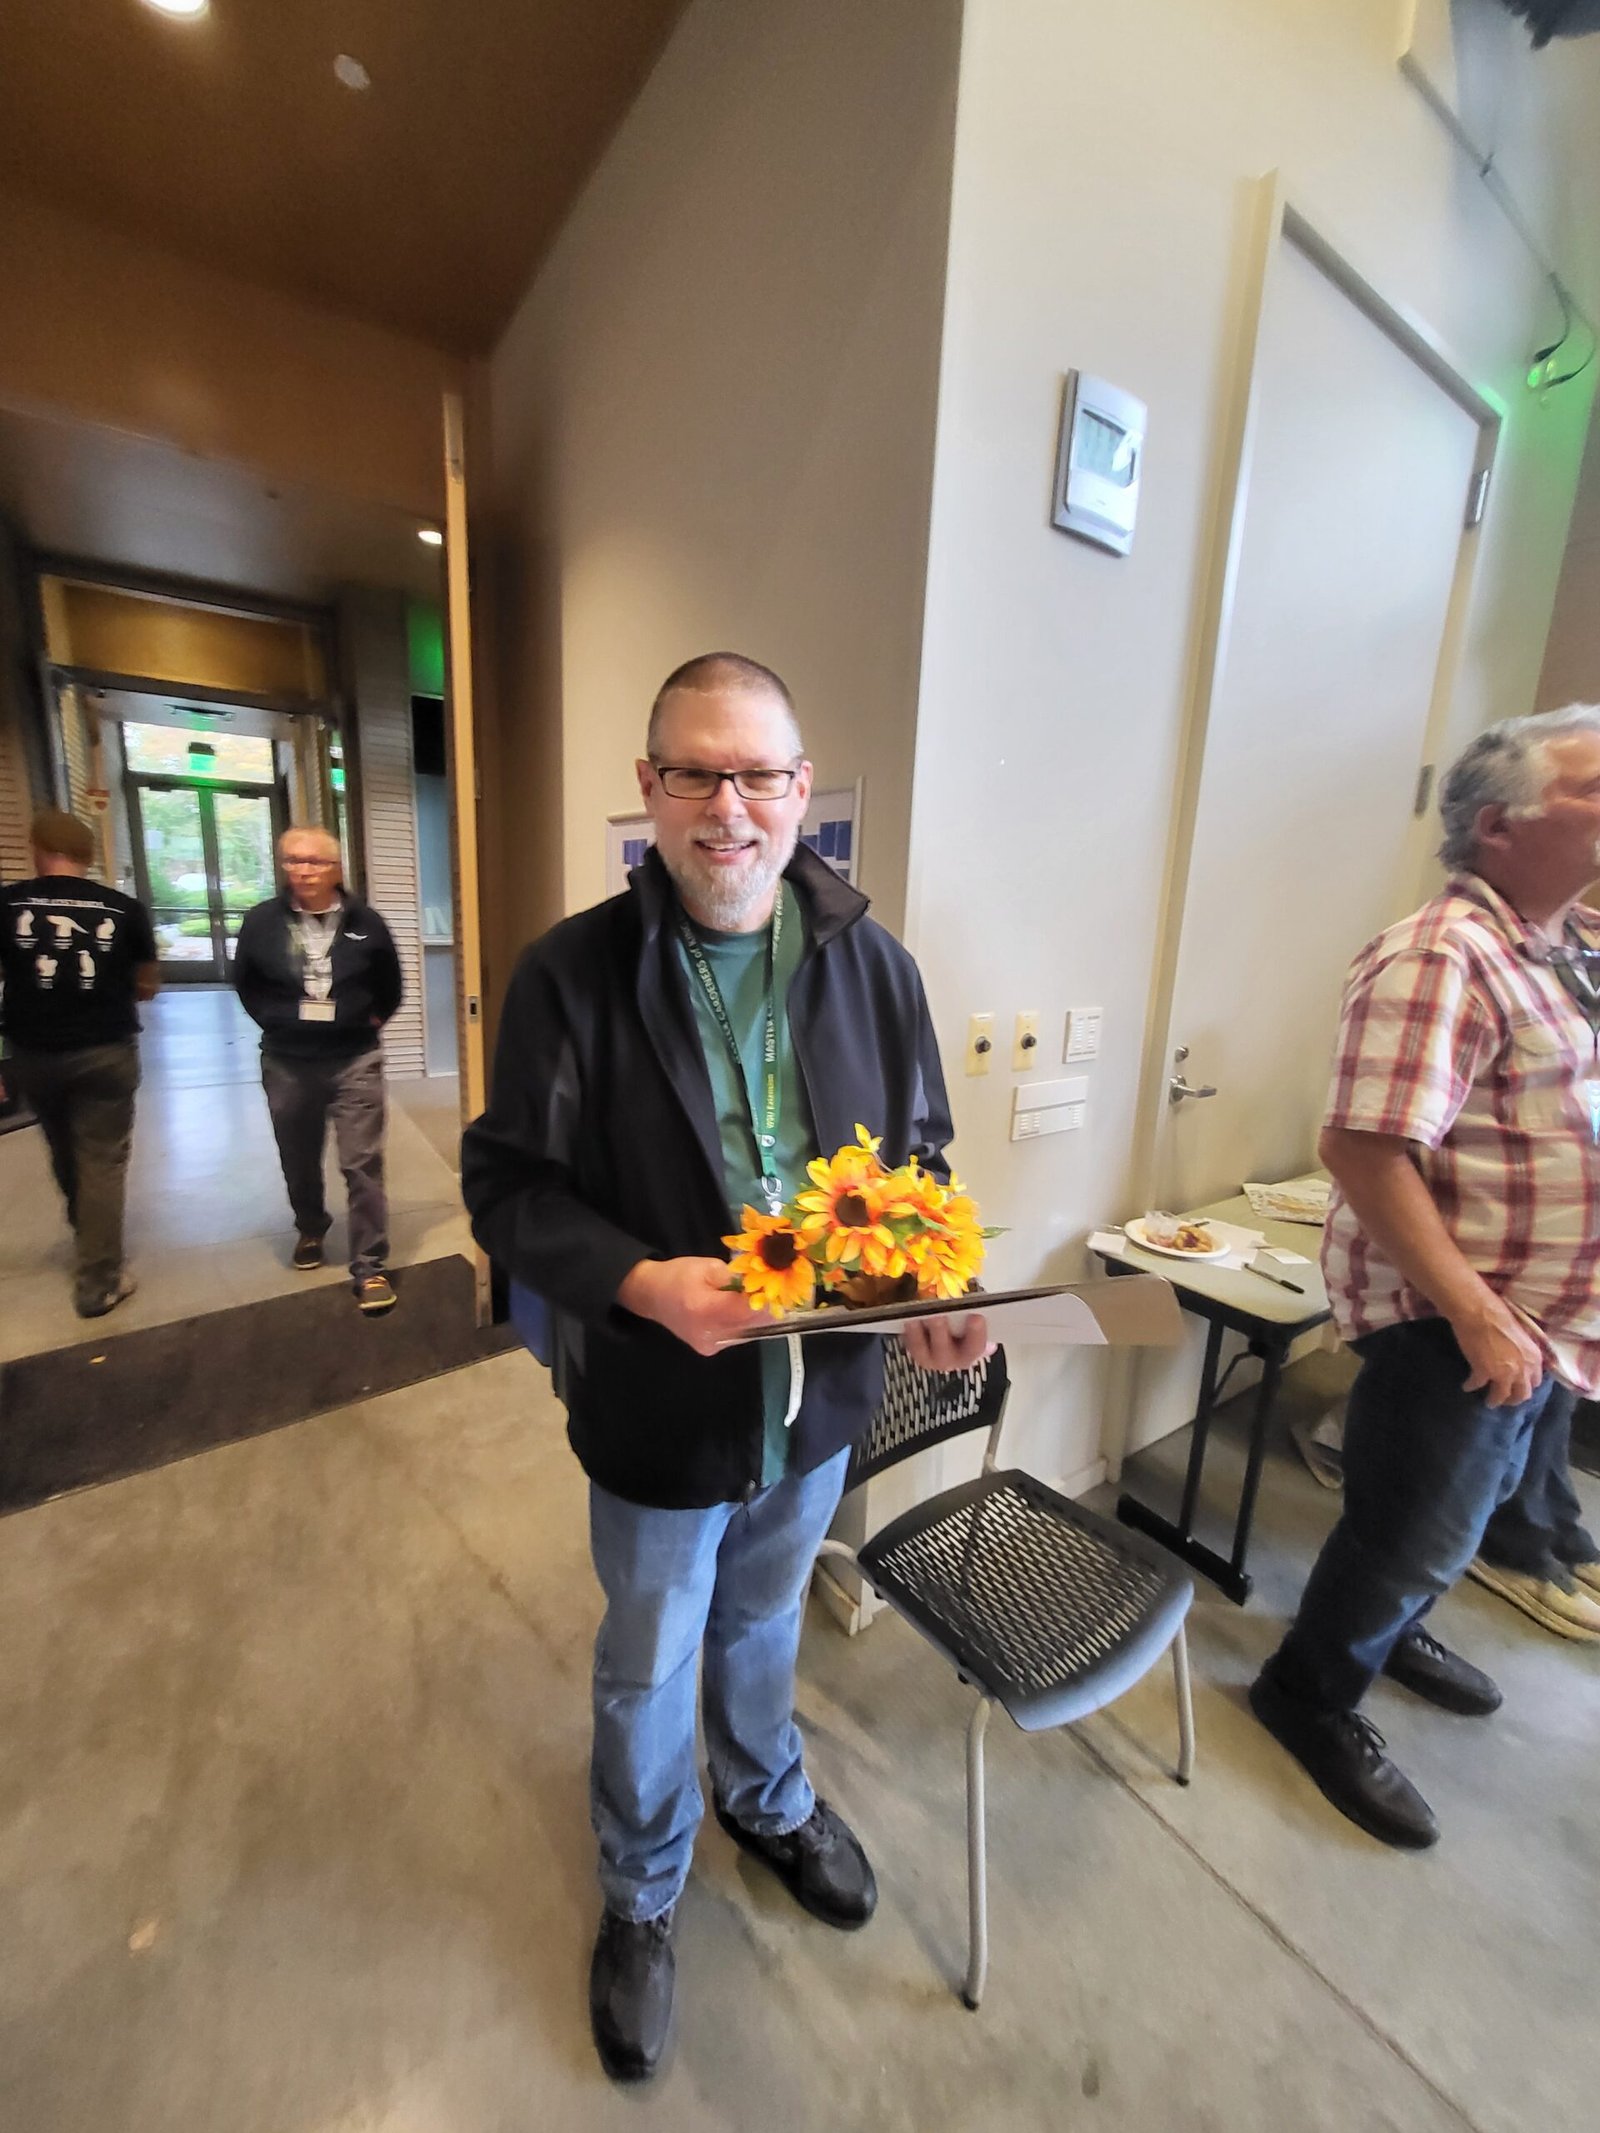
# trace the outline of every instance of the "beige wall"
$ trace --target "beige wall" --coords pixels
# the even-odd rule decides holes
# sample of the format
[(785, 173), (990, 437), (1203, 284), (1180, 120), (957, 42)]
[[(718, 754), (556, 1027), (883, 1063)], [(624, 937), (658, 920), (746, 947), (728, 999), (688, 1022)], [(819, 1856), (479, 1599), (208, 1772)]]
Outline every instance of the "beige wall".
[(4, 330), (0, 334), (0, 405), (61, 413), (127, 430), (355, 498), (436, 517), (443, 513), (440, 394), (465, 376), (462, 364), (423, 344), (233, 279), (113, 235), (11, 192), (0, 191), (0, 291), (4, 291)]
[[(1131, 1213), (1135, 1120), (1179, 752), (1219, 473), (1222, 415), (1236, 384), (1252, 180), (1281, 166), (1291, 191), (1384, 290), (1433, 327), (1475, 381), (1509, 408), (1450, 733), (1450, 750), (1488, 718), (1530, 708), (1565, 534), (1591, 381), (1538, 405), (1522, 385), (1533, 341), (1551, 314), (1535, 271), (1461, 157), (1395, 66), (1400, 11), (1387, 0), (1128, 0), (1114, 8), (1061, 7), (1056, 0), (967, 0), (907, 914), (948, 1061), (959, 1059), (969, 1012), (1041, 1010), (1046, 1062), (1059, 1061), (1064, 1009), (1080, 1001), (1106, 1010), (1085, 1130), (1027, 1146), (1007, 1140), (1011, 1075), (954, 1081), (958, 1156), (990, 1219), (1010, 1225), (993, 1262), (1003, 1279), (1073, 1275), (1088, 1228)], [(1063, 370), (1076, 365), (1116, 380), (1150, 403), (1139, 531), (1132, 556), (1120, 563), (1050, 530), (1047, 499)], [(1516, 47), (1501, 102), (1518, 113), (1517, 167), (1547, 206), (1559, 170), (1580, 197), (1595, 197), (1596, 54), (1567, 49), (1553, 71)], [(1042, 1472), (1072, 1476), (1094, 1458), (1107, 1390), (1100, 1365), (1030, 1355), (1019, 1369), (1017, 1454)], [(1536, 133), (1542, 81), (1588, 79), (1587, 126)]]
[[(1126, 1212), (1174, 791), (1220, 483), (1224, 416), (1237, 391), (1257, 181), (1280, 166), (1298, 203), (1509, 412), (1445, 745), (1534, 700), (1593, 380), (1536, 402), (1521, 381), (1552, 312), (1538, 275), (1467, 163), (1396, 67), (1404, 8), (1392, 0), (1135, 0), (1099, 10), (1047, 0), (965, 0), (951, 200), (945, 194), (955, 6), (696, 0), (493, 362), (503, 910), (514, 936), (601, 894), (603, 816), (630, 805), (640, 716), (655, 680), (679, 656), (723, 641), (773, 660), (797, 681), (824, 782), (866, 774), (867, 886), (922, 960), (953, 1081), (959, 1166), (1007, 1234), (993, 1257), (999, 1279), (1077, 1273), (1084, 1232)], [(1593, 299), (1596, 277), (1571, 211), (1600, 186), (1600, 47), (1534, 58), (1488, 0), (1457, 0), (1473, 99), (1541, 230)], [(1151, 404), (1141, 528), (1132, 558), (1117, 563), (1049, 529), (1048, 501), (1062, 373), (1076, 365), (1113, 377)], [(1064, 1008), (1082, 1001), (1106, 1011), (1087, 1130), (1018, 1149), (1007, 1139), (1011, 1075), (960, 1076), (967, 1014), (1040, 1009), (1047, 1061), (1058, 1057)], [(1096, 1364), (1021, 1358), (1015, 1451), (1043, 1473), (1073, 1478), (1093, 1466), (1108, 1389)], [(927, 485), (933, 350), (940, 360), (932, 492)], [(1442, 0), (1418, 0), (1437, 43), (1449, 33)]]
[(1600, 702), (1600, 421), (1592, 427), (1574, 512), (1538, 691), (1537, 708), (1547, 711), (1575, 701)]
[(496, 352), (493, 373), (504, 707), (498, 800), (506, 815), (504, 898), (510, 931), (523, 936), (604, 894), (604, 817), (638, 804), (632, 769), (655, 685), (684, 656), (729, 645), (775, 665), (795, 688), (821, 785), (865, 779), (865, 884), (889, 925), (901, 918), (954, 94), (958, 0), (812, 0), (695, 0)]

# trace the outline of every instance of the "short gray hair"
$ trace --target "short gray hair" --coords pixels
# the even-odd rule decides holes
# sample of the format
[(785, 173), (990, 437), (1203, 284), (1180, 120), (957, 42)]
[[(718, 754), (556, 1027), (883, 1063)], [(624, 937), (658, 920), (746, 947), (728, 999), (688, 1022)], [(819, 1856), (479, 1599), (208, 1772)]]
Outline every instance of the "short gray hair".
[(646, 745), (647, 759), (658, 761), (658, 743), (666, 702), (677, 691), (708, 691), (722, 686), (769, 694), (778, 703), (787, 727), (790, 752), (799, 760), (805, 752), (792, 693), (778, 673), (743, 654), (723, 651), (699, 655), (676, 668), (661, 685), (653, 702), (649, 716)]
[(1538, 816), (1551, 775), (1548, 754), (1549, 743), (1570, 734), (1586, 731), (1600, 732), (1600, 705), (1576, 703), (1554, 711), (1499, 721), (1478, 735), (1444, 775), (1439, 804), (1444, 836), (1437, 856), (1451, 870), (1471, 869), (1477, 856), (1476, 818), (1484, 806), (1503, 805), (1513, 818)]

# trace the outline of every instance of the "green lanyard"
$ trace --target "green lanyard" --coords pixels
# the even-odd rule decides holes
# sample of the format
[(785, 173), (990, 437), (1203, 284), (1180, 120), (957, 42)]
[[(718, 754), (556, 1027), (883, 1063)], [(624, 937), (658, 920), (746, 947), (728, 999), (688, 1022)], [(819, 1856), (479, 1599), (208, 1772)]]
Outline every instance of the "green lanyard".
[(780, 1213), (784, 1198), (782, 1182), (774, 1171), (780, 1112), (780, 1100), (775, 970), (784, 912), (784, 888), (780, 881), (768, 930), (765, 1023), (763, 1050), (763, 1097), (759, 1121), (746, 1076), (742, 1054), (716, 977), (701, 943), (680, 911), (678, 929), (687, 954), (717, 1022), (734, 1069), (737, 1084), (744, 1095), (760, 1169), (760, 1188), (770, 1214)]

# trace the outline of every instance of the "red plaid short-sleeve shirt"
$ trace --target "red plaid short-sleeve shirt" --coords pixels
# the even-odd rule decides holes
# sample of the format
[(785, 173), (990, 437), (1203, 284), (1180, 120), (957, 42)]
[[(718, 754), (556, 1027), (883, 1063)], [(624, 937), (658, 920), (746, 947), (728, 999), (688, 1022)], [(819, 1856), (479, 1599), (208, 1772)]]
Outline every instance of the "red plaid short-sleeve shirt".
[[(1586, 1084), (1600, 1074), (1595, 1033), (1548, 963), (1549, 940), (1476, 875), (1462, 874), (1418, 912), (1382, 933), (1358, 955), (1346, 984), (1326, 1124), (1397, 1136), (1414, 1143), (1417, 1165), (1455, 1243), (1486, 1282), (1528, 1317), (1542, 1336), (1549, 1366), (1562, 1381), (1587, 1394), (1600, 1390), (1600, 1166)], [(1336, 1185), (1323, 1240), (1323, 1268), (1336, 1322), (1347, 1340), (1434, 1311), (1365, 1233)], [(1600, 947), (1600, 913), (1579, 906), (1572, 918), (1587, 943)]]

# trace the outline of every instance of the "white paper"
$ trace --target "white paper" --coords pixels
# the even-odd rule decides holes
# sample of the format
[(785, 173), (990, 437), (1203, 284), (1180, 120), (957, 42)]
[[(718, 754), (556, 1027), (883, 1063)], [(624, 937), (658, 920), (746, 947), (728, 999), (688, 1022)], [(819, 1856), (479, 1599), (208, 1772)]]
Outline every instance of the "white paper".
[(1248, 1182), (1241, 1187), (1250, 1202), (1252, 1212), (1265, 1219), (1300, 1223), (1319, 1227), (1326, 1221), (1332, 1180), (1320, 1173), (1309, 1174), (1271, 1184)]

